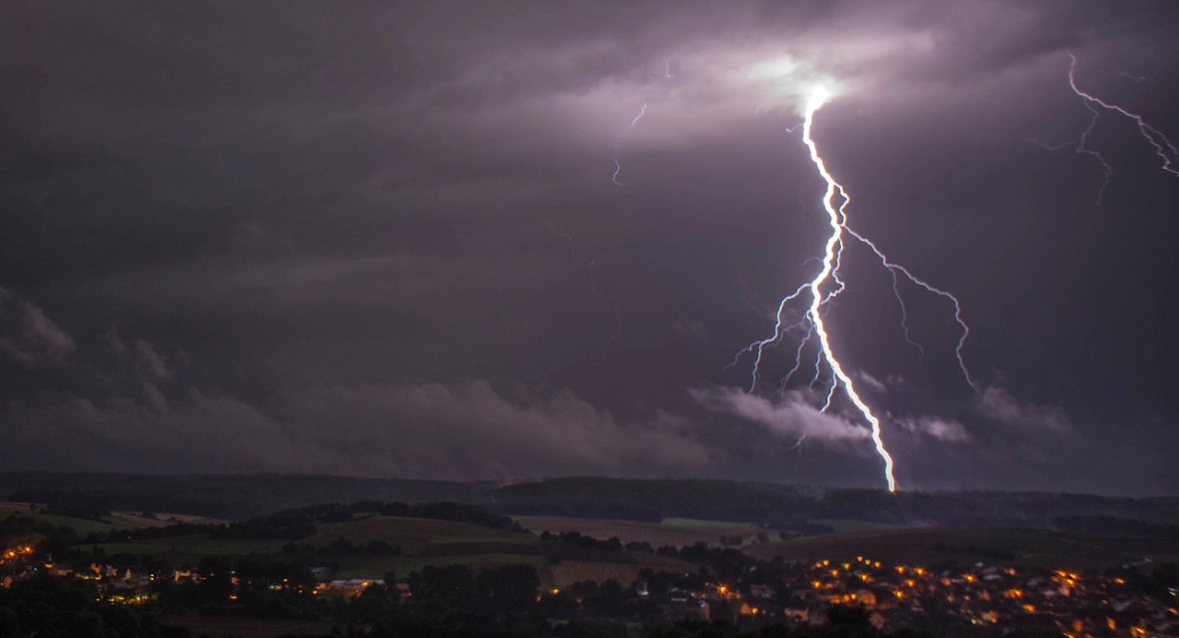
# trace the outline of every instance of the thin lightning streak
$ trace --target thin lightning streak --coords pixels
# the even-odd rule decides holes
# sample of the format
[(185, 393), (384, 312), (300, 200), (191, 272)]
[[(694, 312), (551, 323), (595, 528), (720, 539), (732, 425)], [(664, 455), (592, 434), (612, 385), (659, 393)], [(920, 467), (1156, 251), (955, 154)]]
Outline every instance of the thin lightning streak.
[(622, 334), (622, 323), (618, 308), (618, 302), (617, 297), (603, 293), (597, 288), (596, 261), (582, 262), (577, 258), (573, 237), (569, 234), (558, 230), (553, 224), (552, 220), (545, 220), (551, 232), (567, 240), (571, 260), (575, 266), (587, 269), (591, 285), (590, 295), (604, 299), (610, 302), (615, 322), (615, 329), (608, 337), (599, 358), (599, 364), (604, 363), (612, 346)]
[(671, 73), (670, 68), (669, 61), (664, 57), (665, 67), (665, 77), (669, 79), (674, 79), (676, 76)]
[(813, 390), (816, 384), (819, 380), (822, 372), (823, 351), (820, 347), (816, 351), (814, 366), (814, 374), (808, 386), (809, 389)]
[[(1155, 149), (1157, 155), (1162, 161), (1161, 169), (1179, 177), (1179, 169), (1175, 165), (1179, 160), (1179, 149), (1164, 135), (1157, 129), (1148, 124), (1140, 115), (1133, 113), (1118, 105), (1104, 101), (1087, 92), (1081, 90), (1076, 83), (1075, 74), (1077, 59), (1073, 54), (1069, 53), (1070, 65), (1068, 76), (1069, 85), (1073, 92), (1086, 101), (1086, 105), (1097, 105), (1107, 110), (1116, 112), (1134, 121), (1138, 127), (1140, 133)], [(1086, 132), (1091, 131), (1096, 120), (1096, 110), (1090, 108), (1094, 113), (1094, 118)]]
[(845, 282), (840, 278), (839, 273), (844, 245), (842, 240), (838, 240), (834, 260), (834, 264), (831, 273), (831, 278), (836, 284), (836, 288), (829, 293), (824, 300), (824, 304), (832, 300), (842, 293), (846, 288)]
[(955, 349), (955, 354), (961, 370), (967, 382), (978, 394), (982, 393), (970, 374), (963, 357), (962, 350), (970, 333), (969, 327), (961, 315), (961, 305), (957, 297), (918, 278), (902, 265), (891, 262), (887, 257), (871, 240), (856, 232), (845, 224), (843, 228), (851, 235), (871, 249), (881, 262), (893, 275), (895, 285), (895, 273), (899, 271), (911, 282), (932, 293), (947, 299), (954, 305), (954, 321), (958, 324), (962, 331)]
[(1105, 193), (1113, 177), (1113, 169), (1101, 153), (1088, 147), (1088, 138), (1095, 128), (1100, 114), (1089, 101), (1083, 101), (1083, 105), (1091, 114), (1089, 125), (1083, 132), (1077, 145), (1073, 151), (1078, 154), (1086, 154), (1096, 159), (1103, 169), (1104, 175), (1102, 183), (1098, 190), (1096, 201), (1098, 207), (1104, 209), (1102, 202)]
[[(893, 460), (883, 442), (880, 421), (856, 392), (853, 380), (844, 370), (832, 350), (828, 334), (820, 311), (824, 298), (820, 288), (831, 277), (836, 257), (836, 248), (841, 239), (844, 219), (843, 211), (849, 201), (844, 188), (838, 184), (828, 171), (812, 136), (813, 118), (815, 113), (823, 104), (827, 96), (824, 92), (812, 96), (806, 108), (803, 130), (803, 140), (810, 152), (811, 160), (828, 186), (822, 201), (824, 208), (828, 214), (831, 234), (826, 243), (825, 254), (821, 271), (809, 284), (811, 303), (808, 313), (826, 361), (834, 376), (832, 394), (836, 382), (841, 383), (847, 396), (871, 425), (871, 436), (878, 454), (884, 462), (886, 479), (890, 493), (896, 491), (896, 483), (893, 471)], [(837, 192), (843, 196), (843, 203), (837, 210), (832, 203)]]
[(623, 131), (616, 140), (614, 146), (614, 151), (615, 157), (612, 158), (615, 165), (615, 170), (610, 181), (619, 186), (624, 186), (628, 184), (619, 180), (618, 177), (621, 171), (621, 166), (618, 157), (618, 148), (619, 144), (628, 131), (632, 130), (641, 118), (645, 115), (648, 105), (644, 102), (639, 112), (629, 125)]
[(780, 391), (784, 392), (792, 377), (801, 368), (802, 355), (805, 348), (814, 334), (813, 327), (810, 327), (806, 334), (797, 347), (795, 361), (794, 365), (783, 378), (780, 384)]
[(1083, 154), (1091, 156), (1103, 167), (1103, 180), (1096, 197), (1095, 202), (1098, 208), (1105, 210), (1103, 202), (1104, 194), (1112, 180), (1113, 172), (1112, 167), (1099, 152), (1086, 146), (1088, 134), (1093, 130), (1097, 119), (1097, 113), (1086, 101), (1085, 106), (1094, 115), (1089, 126), (1082, 135), (1079, 142), (1067, 142), (1055, 145), (1046, 144), (1035, 138), (1030, 138), (1031, 142), (1049, 151), (1055, 152), (1063, 149), (1070, 148), (1077, 154)]
[(836, 379), (833, 378), (824, 403), (820, 410), (820, 413), (826, 413), (833, 401), (835, 393), (838, 387), (838, 383)]
[(1095, 128), (1100, 114), (1089, 101), (1083, 99), (1082, 104), (1092, 114), (1088, 125), (1076, 143), (1067, 143), (1051, 146), (1043, 143), (1033, 138), (1033, 142), (1050, 151), (1056, 151), (1072, 147), (1075, 154), (1084, 154), (1092, 157), (1099, 163), (1103, 170), (1103, 181), (1098, 190), (1095, 202), (1098, 208), (1104, 210), (1103, 200), (1104, 194), (1110, 185), (1113, 175), (1113, 169), (1101, 153), (1088, 146), (1088, 138)]
[(648, 105), (644, 102), (639, 113), (635, 117), (627, 128), (632, 129), (643, 116), (645, 113)]
[(907, 343), (917, 349), (919, 353), (919, 360), (923, 362), (925, 353), (922, 346), (911, 338), (908, 324), (907, 313), (907, 309), (898, 287), (899, 283), (895, 270), (890, 268), (888, 269), (892, 279), (892, 289), (897, 300), (901, 311), (901, 323), (904, 339)]
[(774, 334), (770, 337), (753, 343), (737, 353), (728, 367), (735, 365), (738, 361), (741, 355), (747, 352), (756, 352), (753, 368), (751, 382), (748, 392), (751, 393), (755, 391), (760, 376), (760, 364), (766, 346), (778, 343), (785, 332), (782, 327), (783, 317), (787, 304), (800, 296), (807, 289), (807, 284), (802, 284), (790, 295), (782, 299), (777, 310)]

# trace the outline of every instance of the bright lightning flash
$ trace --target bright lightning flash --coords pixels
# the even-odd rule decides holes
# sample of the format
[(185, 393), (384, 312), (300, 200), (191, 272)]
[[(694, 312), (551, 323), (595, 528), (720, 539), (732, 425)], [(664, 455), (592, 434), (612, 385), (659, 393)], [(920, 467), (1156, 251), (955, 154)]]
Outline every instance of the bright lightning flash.
[[(842, 233), (845, 220), (844, 208), (850, 202), (842, 186), (838, 184), (828, 171), (812, 136), (813, 118), (816, 111), (823, 106), (830, 97), (829, 90), (819, 86), (809, 94), (804, 115), (803, 140), (810, 152), (810, 157), (827, 186), (822, 202), (829, 219), (832, 232), (827, 241), (821, 271), (809, 284), (811, 301), (807, 316), (818, 338), (823, 355), (834, 376), (842, 385), (847, 396), (871, 425), (872, 437), (877, 453), (885, 463), (885, 475), (890, 493), (897, 489), (893, 469), (893, 459), (883, 443), (880, 421), (856, 392), (853, 380), (845, 371), (832, 350), (821, 310), (825, 298), (822, 292), (823, 285), (835, 275), (838, 250), (842, 245)], [(843, 202), (838, 209), (833, 205), (837, 192), (842, 196)]]
[[(906, 341), (920, 349), (919, 345), (910, 339), (905, 319), (906, 313), (904, 302), (897, 285), (898, 273), (914, 284), (953, 303), (955, 321), (963, 331), (956, 348), (958, 363), (968, 384), (977, 392), (978, 387), (969, 373), (961, 352), (970, 329), (961, 317), (961, 305), (955, 296), (916, 277), (906, 268), (893, 262), (868, 238), (850, 228), (847, 223), (846, 211), (850, 198), (845, 188), (837, 182), (828, 170), (813, 137), (814, 114), (834, 96), (829, 89), (821, 85), (812, 89), (805, 98), (802, 136), (813, 164), (827, 185), (821, 203), (828, 216), (831, 232), (826, 241), (821, 270), (810, 282), (803, 284), (781, 300), (777, 313), (773, 336), (753, 343), (737, 354), (734, 364), (744, 352), (755, 352), (750, 393), (756, 390), (760, 374), (760, 367), (765, 349), (780, 342), (785, 335), (795, 329), (807, 329), (795, 355), (795, 364), (782, 381), (783, 390), (800, 365), (802, 352), (813, 336), (817, 338), (818, 349), (812, 386), (819, 379), (821, 365), (825, 362), (833, 376), (822, 411), (830, 407), (836, 391), (840, 387), (871, 427), (871, 436), (877, 453), (884, 463), (884, 474), (890, 492), (895, 492), (894, 462), (883, 441), (881, 422), (856, 390), (855, 383), (834, 353), (823, 316), (823, 307), (846, 288), (840, 276), (840, 266), (845, 237), (844, 233), (868, 247), (893, 277), (893, 290), (900, 305)], [(782, 325), (789, 304), (808, 295), (809, 299), (803, 318), (790, 326)]]

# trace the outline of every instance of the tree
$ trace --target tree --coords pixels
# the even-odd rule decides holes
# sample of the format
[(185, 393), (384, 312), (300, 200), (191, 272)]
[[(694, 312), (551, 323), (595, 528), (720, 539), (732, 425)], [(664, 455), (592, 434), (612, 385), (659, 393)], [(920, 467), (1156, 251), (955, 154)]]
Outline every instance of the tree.
[(439, 602), (457, 606), (464, 605), (471, 599), (473, 592), (474, 578), (470, 569), (462, 565), (452, 565), (439, 567), (426, 565), (420, 573), (411, 573), (408, 580), (412, 595), (416, 600)]
[(0, 608), (0, 638), (22, 638), (23, 635), (20, 629), (19, 616), (14, 610), (6, 608)]
[(476, 581), (476, 590), (480, 600), (489, 606), (491, 610), (499, 612), (521, 612), (527, 610), (535, 601), (540, 583), (535, 568), (530, 565), (514, 565), (481, 570)]
[(858, 625), (865, 626), (870, 625), (870, 613), (862, 606), (858, 606), (835, 605), (828, 610), (828, 622), (832, 625)]

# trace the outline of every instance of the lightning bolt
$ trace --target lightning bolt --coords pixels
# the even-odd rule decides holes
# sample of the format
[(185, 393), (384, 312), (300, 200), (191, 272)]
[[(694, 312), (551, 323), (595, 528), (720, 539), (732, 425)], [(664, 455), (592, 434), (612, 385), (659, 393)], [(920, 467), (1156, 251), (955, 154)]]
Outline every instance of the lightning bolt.
[(552, 220), (546, 220), (546, 224), (552, 233), (565, 239), (568, 245), (570, 258), (574, 265), (587, 271), (589, 278), (591, 295), (608, 301), (611, 307), (614, 318), (614, 329), (607, 338), (599, 358), (599, 365), (605, 362), (611, 348), (621, 335), (622, 331), (622, 326), (617, 297), (601, 292), (597, 286), (596, 261), (583, 262), (578, 259), (574, 241), (572, 235), (558, 230), (554, 225)]
[[(1092, 155), (1100, 161), (1106, 171), (1106, 183), (1107, 185), (1113, 170), (1100, 154), (1087, 148), (1087, 137), (1093, 130), (1100, 115), (1096, 107), (1119, 114), (1133, 121), (1137, 126), (1142, 137), (1152, 145), (1161, 161), (1161, 169), (1179, 177), (1179, 150), (1163, 133), (1146, 122), (1143, 117), (1120, 106), (1101, 99), (1079, 88), (1076, 81), (1077, 57), (1069, 52), (1070, 63), (1068, 75), (1069, 86), (1076, 95), (1084, 100), (1085, 107), (1093, 114), (1089, 126), (1082, 135), (1080, 142), (1076, 148), (1077, 152)], [(1105, 183), (1101, 190), (1104, 192)]]
[[(839, 273), (845, 242), (844, 234), (869, 248), (892, 277), (892, 289), (901, 309), (901, 323), (906, 341), (924, 355), (922, 346), (912, 339), (908, 326), (908, 314), (899, 285), (902, 276), (911, 283), (950, 302), (953, 307), (953, 319), (962, 330), (954, 351), (967, 384), (976, 392), (981, 392), (966, 366), (962, 350), (971, 331), (962, 317), (961, 303), (954, 295), (919, 278), (904, 266), (894, 262), (870, 239), (849, 227), (846, 212), (851, 200), (847, 191), (830, 173), (813, 137), (814, 115), (831, 97), (825, 89), (819, 88), (813, 91), (806, 102), (803, 122), (787, 130), (792, 132), (801, 126), (803, 140), (813, 164), (827, 186), (821, 202), (828, 218), (830, 233), (825, 244), (820, 270), (810, 281), (802, 284), (779, 302), (772, 336), (752, 343), (735, 355), (732, 366), (746, 353), (755, 354), (749, 392), (756, 391), (760, 378), (760, 368), (766, 349), (779, 343), (790, 331), (805, 327), (806, 333), (797, 346), (794, 365), (782, 380), (780, 386), (782, 393), (801, 366), (803, 351), (813, 338), (818, 343), (811, 385), (812, 389), (822, 376), (824, 364), (830, 371), (831, 379), (821, 411), (830, 409), (838, 389), (842, 390), (870, 427), (871, 437), (877, 454), (883, 462), (885, 477), (890, 493), (897, 489), (894, 473), (894, 462), (884, 442), (881, 421), (858, 393), (854, 382), (834, 352), (824, 318), (824, 307), (847, 288)], [(803, 318), (794, 324), (785, 325), (790, 303), (803, 298), (809, 300)]]
[(615, 167), (611, 180), (615, 184), (619, 186), (625, 186), (627, 182), (623, 182), (618, 179), (621, 170), (621, 166), (618, 157), (618, 151), (619, 145), (627, 133), (634, 128), (634, 127), (645, 114), (648, 107), (647, 103), (644, 102), (639, 112), (630, 123), (622, 132), (615, 141), (614, 146), (614, 156), (613, 160)]
[(780, 392), (784, 392), (793, 376), (801, 367), (802, 359), (802, 355), (805, 348), (814, 334), (813, 329), (809, 328), (797, 347), (795, 357), (795, 362), (793, 366), (783, 378), (780, 384)]
[[(878, 454), (884, 463), (884, 471), (889, 491), (895, 493), (896, 485), (893, 469), (893, 459), (883, 443), (880, 421), (856, 391), (853, 380), (845, 371), (833, 351), (821, 311), (825, 298), (821, 290), (829, 278), (838, 281), (836, 272), (838, 255), (841, 251), (843, 226), (846, 219), (845, 208), (851, 202), (845, 190), (830, 174), (812, 136), (814, 114), (828, 99), (827, 91), (819, 89), (811, 95), (806, 107), (802, 132), (803, 141), (809, 150), (811, 159), (827, 186), (822, 202), (829, 219), (831, 234), (827, 240), (821, 270), (808, 285), (811, 301), (807, 315), (813, 328), (825, 360), (834, 377), (825, 410), (829, 405), (837, 384), (842, 384), (845, 393), (871, 426), (871, 436)], [(842, 204), (836, 209), (833, 202), (837, 193), (843, 198)]]
[(615, 167), (615, 169), (612, 175), (611, 180), (614, 184), (621, 186), (625, 186), (627, 184), (618, 180), (618, 176), (621, 171), (621, 166), (618, 159), (614, 158), (613, 160)]

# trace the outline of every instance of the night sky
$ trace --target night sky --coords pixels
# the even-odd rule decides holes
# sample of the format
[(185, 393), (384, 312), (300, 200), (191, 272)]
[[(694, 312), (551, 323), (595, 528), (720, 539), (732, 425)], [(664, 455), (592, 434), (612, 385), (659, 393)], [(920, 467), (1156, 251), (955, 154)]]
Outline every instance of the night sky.
[[(1092, 115), (1067, 81), (1072, 52), (1079, 88), (1136, 113), (1161, 133), (1179, 140), (1179, 5), (1173, 2), (1018, 1), (580, 2), (423, 2), (17, 3), (0, 22), (0, 467), (10, 470), (186, 472), (287, 471), (416, 478), (519, 480), (566, 475), (687, 476), (883, 487), (882, 470), (862, 420), (842, 392), (825, 414), (826, 369), (812, 390), (814, 342), (784, 392), (777, 384), (793, 364), (799, 332), (765, 352), (763, 383), (749, 395), (751, 356), (726, 367), (746, 344), (772, 335), (777, 301), (816, 274), (829, 227), (820, 201), (825, 188), (797, 129), (807, 91), (821, 83), (836, 93), (815, 115), (813, 135), (832, 174), (849, 191), (848, 223), (919, 277), (958, 296), (971, 333), (962, 352), (979, 392), (957, 367), (952, 303), (901, 281), (910, 335), (925, 353), (906, 342), (889, 273), (861, 243), (846, 243), (841, 269), (846, 289), (825, 311), (833, 349), (878, 415), (903, 488), (1062, 490), (1117, 494), (1179, 494), (1179, 342), (1176, 318), (1179, 181), (1130, 119), (1105, 109), (1077, 152)], [(1103, 159), (1114, 171), (1103, 193)]]

